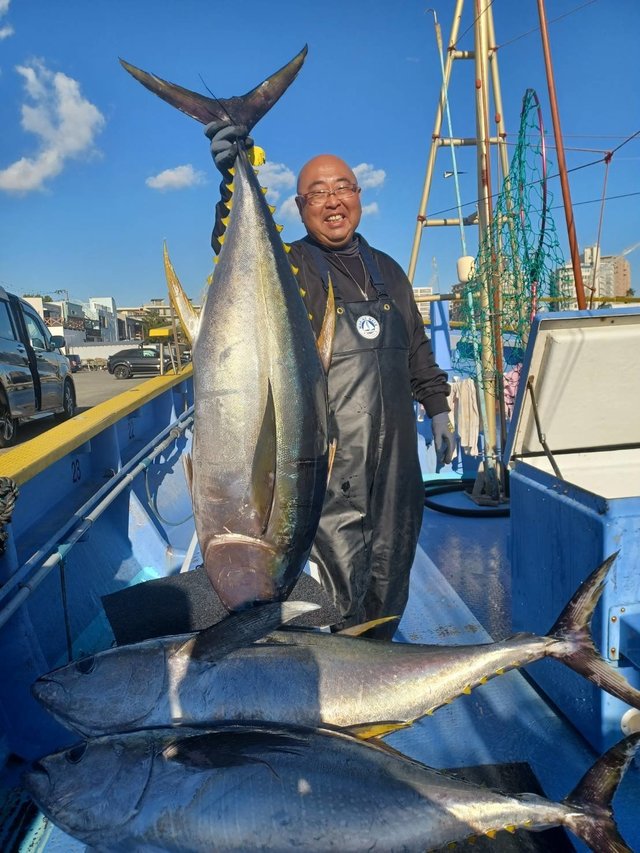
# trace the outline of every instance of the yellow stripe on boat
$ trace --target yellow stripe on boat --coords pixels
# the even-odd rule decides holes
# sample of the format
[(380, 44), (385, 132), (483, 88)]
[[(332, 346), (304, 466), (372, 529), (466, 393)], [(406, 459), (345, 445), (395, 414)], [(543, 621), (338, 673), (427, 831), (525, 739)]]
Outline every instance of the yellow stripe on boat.
[(70, 420), (48, 430), (42, 434), (11, 449), (0, 455), (0, 476), (11, 478), (20, 486), (66, 455), (108, 427), (116, 423), (148, 402), (192, 375), (192, 365), (188, 364), (178, 374), (170, 373), (152, 378), (80, 413)]

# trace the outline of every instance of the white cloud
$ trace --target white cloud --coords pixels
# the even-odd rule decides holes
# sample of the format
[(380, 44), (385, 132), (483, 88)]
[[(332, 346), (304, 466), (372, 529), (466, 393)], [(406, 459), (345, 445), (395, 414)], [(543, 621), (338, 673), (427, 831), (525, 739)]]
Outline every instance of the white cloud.
[(379, 208), (377, 202), (373, 202), (362, 206), (362, 215), (365, 216), (379, 213)]
[(33, 133), (39, 140), (39, 149), (33, 157), (23, 157), (0, 171), (0, 190), (11, 192), (27, 192), (41, 188), (46, 181), (58, 175), (63, 169), (67, 160), (92, 153), (95, 136), (102, 130), (105, 121), (100, 111), (81, 95), (79, 83), (61, 72), (52, 72), (39, 60), (33, 60), (30, 65), (16, 66), (16, 70), (23, 77), (27, 97), (34, 103), (23, 104), (21, 124), (24, 130)]
[(300, 215), (295, 201), (296, 195), (291, 195), (279, 206), (276, 214), (277, 218), (286, 219), (296, 221), (300, 221)]
[(194, 169), (191, 163), (162, 171), (158, 175), (147, 178), (145, 182), (150, 188), (163, 191), (168, 190), (178, 190), (206, 183), (205, 173)]
[[(9, 24), (0, 27), (0, 40), (2, 40), (14, 34), (14, 28)], [(9, 10), (10, 0), (0, 0), (0, 18), (4, 16)]]
[(360, 185), (364, 189), (368, 189), (382, 186), (386, 178), (386, 172), (381, 169), (374, 169), (373, 165), (365, 163), (361, 163), (353, 169)]
[(258, 168), (258, 176), (260, 183), (268, 189), (268, 196), (272, 202), (276, 202), (281, 196), (280, 190), (293, 188), (296, 183), (296, 178), (294, 174), (286, 165), (279, 163), (272, 163), (267, 161), (264, 165)]

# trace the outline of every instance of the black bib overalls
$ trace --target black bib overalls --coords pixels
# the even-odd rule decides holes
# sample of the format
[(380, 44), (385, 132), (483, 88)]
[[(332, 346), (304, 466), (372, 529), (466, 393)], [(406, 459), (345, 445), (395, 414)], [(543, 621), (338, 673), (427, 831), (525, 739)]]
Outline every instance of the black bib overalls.
[[(340, 628), (388, 615), (402, 615), (408, 599), (409, 576), (422, 520), (424, 492), (417, 452), (416, 426), (409, 374), (409, 334), (402, 316), (387, 294), (377, 265), (369, 246), (361, 238), (361, 255), (378, 298), (346, 303), (332, 278), (336, 300), (336, 327), (332, 361), (328, 376), (328, 393), (330, 416), (330, 436), (337, 439), (336, 455), (311, 556), (318, 565), (323, 585), (332, 593), (344, 619)], [(313, 264), (326, 283), (329, 272), (328, 261), (317, 247), (308, 245)], [(367, 635), (390, 639), (398, 624), (392, 622)]]

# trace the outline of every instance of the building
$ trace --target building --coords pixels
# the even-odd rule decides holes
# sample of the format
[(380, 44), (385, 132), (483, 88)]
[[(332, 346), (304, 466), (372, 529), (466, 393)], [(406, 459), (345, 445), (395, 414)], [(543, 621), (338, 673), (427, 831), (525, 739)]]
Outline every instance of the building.
[(433, 295), (433, 287), (426, 287), (414, 286), (413, 291), (419, 310), (423, 318), (423, 321), (425, 325), (430, 323), (430, 311), (431, 303), (426, 301), (418, 301), (423, 297), (429, 296)]
[[(609, 256), (600, 256), (598, 246), (586, 247), (580, 258), (583, 284), (588, 307), (592, 298), (596, 307), (616, 298), (628, 296), (631, 289), (631, 275), (630, 266), (623, 255)], [(555, 272), (553, 296), (563, 297), (560, 307), (566, 310), (578, 309), (575, 297), (575, 280), (572, 264), (566, 264)]]
[(618, 255), (614, 256), (603, 256), (603, 262), (607, 262), (611, 265), (613, 272), (613, 295), (617, 297), (623, 297), (633, 295), (630, 291), (632, 291), (631, 278), (631, 267), (629, 263), (623, 255)]

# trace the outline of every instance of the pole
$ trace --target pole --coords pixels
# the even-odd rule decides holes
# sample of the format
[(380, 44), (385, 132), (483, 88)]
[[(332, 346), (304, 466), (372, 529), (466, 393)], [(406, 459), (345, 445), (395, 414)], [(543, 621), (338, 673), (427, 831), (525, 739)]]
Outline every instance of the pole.
[(561, 130), (552, 64), (544, 0), (537, 0), (542, 42), (552, 118), (564, 206), (573, 271), (578, 309), (582, 310), (586, 309), (586, 302), (574, 219), (567, 173), (566, 161)]
[(412, 284), (417, 264), (424, 219), (426, 214), (427, 203), (430, 191), (437, 148), (436, 140), (440, 137), (444, 108), (446, 87), (448, 84), (452, 68), (453, 58), (453, 47), (457, 39), (464, 0), (456, 0), (456, 4), (450, 37), (444, 73), (445, 82), (442, 89), (433, 129), (432, 140), (417, 220), (407, 275)]

